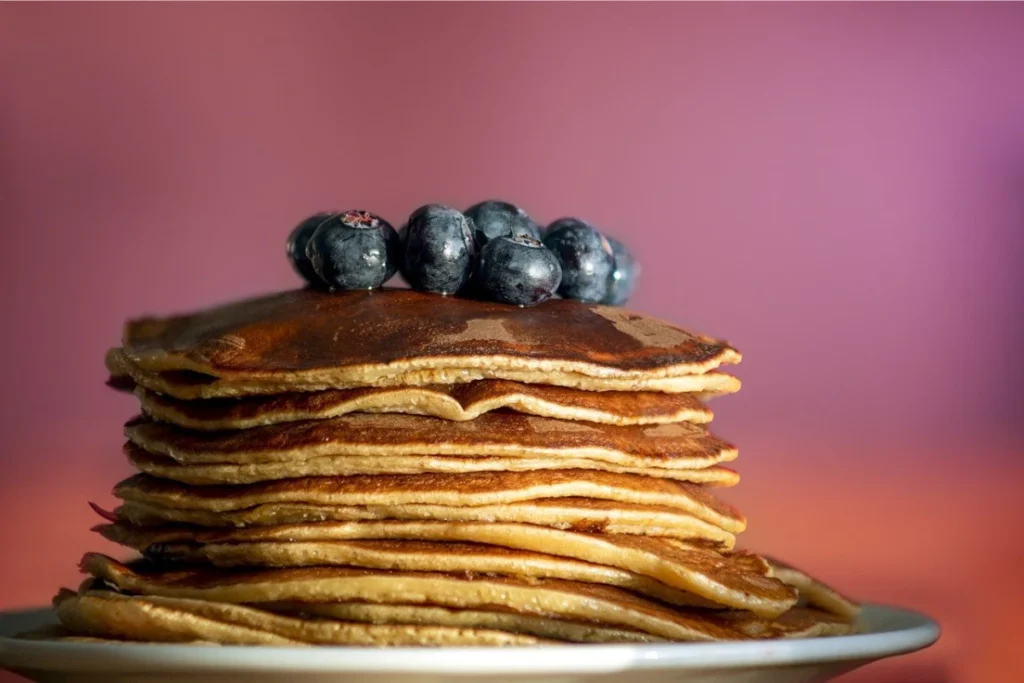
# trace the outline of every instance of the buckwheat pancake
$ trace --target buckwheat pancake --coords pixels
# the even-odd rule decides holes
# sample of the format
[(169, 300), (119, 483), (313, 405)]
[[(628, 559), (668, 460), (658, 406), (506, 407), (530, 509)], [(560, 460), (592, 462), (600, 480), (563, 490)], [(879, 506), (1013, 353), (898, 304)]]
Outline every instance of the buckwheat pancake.
[(126, 501), (111, 514), (93, 507), (108, 520), (139, 526), (160, 526), (170, 523), (182, 523), (209, 528), (263, 526), (331, 521), (416, 520), (479, 522), (514, 522), (581, 531), (687, 539), (702, 538), (715, 541), (728, 548), (733, 542), (733, 534), (678, 510), (664, 506), (633, 505), (589, 498), (555, 498), (498, 505), (459, 507), (415, 504), (409, 505), (338, 506), (301, 503), (268, 503), (239, 510), (216, 512), (199, 509), (186, 509)]
[[(473, 572), (543, 576), (617, 585), (648, 594), (647, 582), (602, 569), (613, 568), (651, 579), (717, 604), (767, 615), (778, 614), (796, 603), (797, 591), (770, 577), (768, 565), (761, 558), (745, 553), (721, 553), (708, 548), (682, 547), (657, 538), (595, 534), (559, 530), (527, 524), (502, 524), (386, 521), (312, 524), (215, 531), (185, 527), (143, 528), (115, 524), (96, 527), (109, 540), (164, 557), (169, 554), (168, 545), (181, 544), (185, 559), (204, 558), (223, 566), (294, 566), (345, 565), (414, 571)], [(593, 567), (566, 565), (560, 557), (591, 563)]]
[(541, 384), (558, 384), (550, 378), (562, 372), (586, 377), (642, 380), (704, 373), (724, 363), (738, 363), (741, 355), (727, 343), (691, 333), (667, 322), (619, 308), (557, 299), (535, 308), (519, 308), (461, 298), (447, 298), (440, 307), (435, 296), (410, 290), (386, 289), (376, 291), (324, 292), (298, 290), (232, 303), (193, 314), (131, 321), (125, 326), (121, 346), (126, 359), (146, 372), (187, 371), (225, 380), (266, 380), (279, 383), (316, 384), (326, 389), (376, 385), (380, 380), (419, 370), (483, 370), (486, 378), (509, 379), (498, 374), (501, 369), (535, 373)]
[(105, 362), (111, 375), (109, 384), (116, 387), (135, 384), (150, 390), (185, 400), (268, 395), (292, 392), (316, 392), (334, 389), (349, 389), (365, 387), (394, 387), (456, 384), (492, 379), (498, 379), (530, 384), (544, 384), (597, 392), (601, 391), (692, 393), (704, 398), (738, 391), (741, 385), (738, 379), (724, 373), (711, 371), (701, 374), (660, 377), (596, 377), (570, 372), (510, 369), (502, 367), (491, 369), (469, 368), (431, 368), (378, 377), (371, 382), (352, 382), (317, 380), (299, 378), (223, 379), (188, 370), (146, 371), (131, 361), (120, 347), (109, 351)]
[(855, 602), (821, 581), (790, 565), (773, 558), (766, 558), (770, 566), (772, 575), (784, 583), (797, 589), (800, 596), (800, 603), (830, 613), (849, 620), (856, 618), (861, 612), (860, 606)]
[(686, 513), (733, 533), (740, 533), (745, 527), (745, 519), (735, 508), (717, 499), (699, 486), (669, 480), (588, 470), (554, 470), (534, 473), (493, 472), (452, 475), (439, 474), (332, 477), (272, 481), (243, 486), (191, 487), (138, 474), (117, 485), (113, 493), (122, 500), (181, 509), (195, 509), (218, 513), (249, 508), (266, 503), (306, 503), (347, 506), (400, 506), (421, 504), (454, 507), (492, 506), (562, 498), (586, 498), (632, 505), (663, 506)]
[(198, 432), (144, 419), (129, 422), (124, 431), (129, 440), (150, 453), (168, 456), (183, 464), (289, 462), (325, 456), (377, 456), (422, 455), (573, 458), (602, 461), (630, 468), (699, 469), (737, 458), (735, 447), (709, 434), (702, 426), (685, 423), (638, 426), (616, 426), (554, 419), (521, 414), (496, 412), (485, 414), (469, 422), (458, 422), (414, 415), (356, 413), (328, 419), (279, 424), (231, 432)]
[(673, 641), (744, 640), (750, 638), (711, 611), (683, 611), (615, 587), (552, 579), (521, 579), (433, 573), (393, 572), (332, 567), (243, 571), (197, 569), (176, 571), (160, 570), (144, 563), (122, 564), (101, 554), (89, 553), (82, 560), (83, 571), (126, 592), (237, 604), (291, 601), (317, 603), (348, 602), (436, 606), (457, 609), (488, 609), (496, 605), (521, 614), (594, 623), (600, 626), (636, 630)]
[(109, 591), (92, 590), (80, 595), (60, 595), (57, 599), (57, 616), (63, 625), (74, 632), (94, 637), (153, 642), (184, 642), (203, 641), (226, 644), (289, 645), (434, 646), (482, 646), (537, 645), (543, 642), (534, 637), (495, 630), (424, 625), (374, 624), (319, 618), (297, 618), (239, 605), (153, 596), (142, 597), (122, 595)]
[(135, 391), (145, 414), (157, 420), (186, 428), (205, 431), (252, 428), (279, 423), (331, 418), (352, 413), (399, 413), (428, 416), (455, 421), (468, 421), (495, 410), (504, 409), (550, 418), (620, 425), (661, 424), (680, 422), (706, 423), (712, 420), (712, 412), (694, 394), (668, 394), (652, 392), (591, 392), (554, 386), (495, 380), (482, 380), (465, 384), (417, 387), (373, 387), (228, 399), (185, 401), (137, 387)]
[(266, 610), (287, 614), (320, 616), (342, 620), (383, 624), (425, 624), (458, 628), (491, 629), (535, 636), (541, 638), (577, 643), (645, 643), (664, 642), (663, 638), (637, 631), (602, 627), (582, 622), (573, 622), (521, 614), (493, 608), (489, 611), (475, 610), (459, 610), (419, 605), (394, 605), (363, 603), (278, 603), (261, 605)]

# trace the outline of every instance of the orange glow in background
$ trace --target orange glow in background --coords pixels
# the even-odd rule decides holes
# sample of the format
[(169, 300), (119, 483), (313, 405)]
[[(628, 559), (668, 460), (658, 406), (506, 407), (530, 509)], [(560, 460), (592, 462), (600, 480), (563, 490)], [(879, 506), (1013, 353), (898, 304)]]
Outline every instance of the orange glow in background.
[(111, 486), (130, 471), (120, 452), (122, 424), (136, 403), (104, 387), (103, 356), (128, 316), (191, 309), (231, 298), (298, 286), (284, 256), (284, 237), (298, 219), (325, 208), (366, 208), (398, 225), (416, 206), (433, 200), (463, 207), (492, 196), (519, 202), (541, 221), (578, 213), (629, 243), (645, 271), (632, 307), (731, 340), (744, 352), (742, 393), (714, 401), (716, 433), (739, 444), (741, 484), (726, 494), (750, 519), (744, 545), (796, 563), (859, 598), (916, 608), (939, 618), (945, 633), (936, 648), (851, 674), (843, 681), (931, 683), (1024, 680), (1016, 646), (1024, 637), (1021, 585), (1024, 453), (1019, 392), (1024, 382), (1024, 229), (1024, 4), (402, 4), (270, 5), (0, 5), (0, 358), (0, 609), (43, 604), (62, 585), (77, 586), (76, 560), (87, 550), (120, 551), (88, 531), (97, 521), (86, 502), (112, 506)]

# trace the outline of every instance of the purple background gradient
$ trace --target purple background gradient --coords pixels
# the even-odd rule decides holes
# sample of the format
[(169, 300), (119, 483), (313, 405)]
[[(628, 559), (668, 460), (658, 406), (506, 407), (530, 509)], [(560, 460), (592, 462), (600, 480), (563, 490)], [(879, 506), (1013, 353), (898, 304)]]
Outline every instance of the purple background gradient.
[(936, 649), (853, 675), (852, 680), (1010, 680), (1024, 671), (1008, 645), (1020, 640), (1021, 478), (1024, 435), (1020, 420), (1024, 323), (1024, 4), (406, 5), (0, 5), (0, 222), (2, 441), (0, 456), (0, 608), (44, 602), (58, 585), (76, 583), (75, 562), (83, 549), (111, 548), (89, 534), (88, 500), (110, 504), (109, 486), (129, 470), (119, 453), (121, 425), (133, 402), (104, 388), (102, 357), (128, 315), (170, 312), (298, 284), (283, 255), (283, 238), (297, 219), (322, 208), (368, 208), (398, 224), (418, 205), (432, 201), (464, 207), (484, 197), (510, 198), (544, 221), (571, 213), (588, 218), (633, 246), (645, 271), (633, 307), (731, 339), (745, 353), (743, 393), (716, 402), (716, 431), (740, 444), (743, 483), (729, 495), (751, 518), (746, 544), (798, 561), (859, 596), (922, 608), (942, 618), (946, 636)]

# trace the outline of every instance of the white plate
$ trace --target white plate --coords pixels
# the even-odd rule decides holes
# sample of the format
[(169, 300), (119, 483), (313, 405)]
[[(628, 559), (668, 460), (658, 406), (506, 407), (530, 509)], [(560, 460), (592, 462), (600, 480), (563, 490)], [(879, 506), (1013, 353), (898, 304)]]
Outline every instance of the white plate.
[(867, 632), (851, 636), (797, 640), (649, 645), (581, 645), (534, 648), (371, 648), (315, 647), (311, 648), (165, 645), (153, 644), (103, 644), (14, 640), (8, 636), (54, 622), (50, 609), (0, 613), (0, 666), (36, 681), (90, 683), (156, 683), (160, 682), (219, 683), (323, 682), (350, 683), (429, 683), (483, 681), (494, 683), (665, 682), (712, 683), (800, 683), (822, 681), (878, 659), (923, 649), (938, 640), (939, 626), (930, 618), (907, 610), (867, 604), (862, 618)]

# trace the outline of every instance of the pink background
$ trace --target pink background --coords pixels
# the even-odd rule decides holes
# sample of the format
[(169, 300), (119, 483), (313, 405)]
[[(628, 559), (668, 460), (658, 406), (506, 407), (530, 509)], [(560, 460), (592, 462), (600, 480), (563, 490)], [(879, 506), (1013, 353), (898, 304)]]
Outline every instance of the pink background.
[(740, 444), (743, 482), (730, 496), (751, 518), (746, 544), (799, 562), (860, 597), (917, 607), (940, 617), (946, 632), (937, 648), (853, 675), (850, 681), (1003, 681), (1024, 675), (1010, 645), (1020, 640), (1024, 432), (1020, 421), (1024, 216), (1024, 5), (935, 4), (767, 5), (1, 5), (0, 10), (0, 346), (0, 435), (0, 608), (36, 604), (77, 579), (75, 563), (84, 549), (109, 547), (91, 535), (87, 499), (110, 504), (109, 488), (129, 470), (119, 453), (121, 425), (134, 403), (104, 388), (102, 358), (127, 316), (184, 309), (297, 284), (283, 256), (284, 237), (295, 221), (321, 208), (368, 208), (397, 223), (428, 200), (463, 206), (492, 195), (519, 202), (541, 221), (572, 213), (588, 218), (631, 244), (645, 270), (633, 307), (733, 340), (745, 353), (743, 393), (716, 403), (718, 432)]

